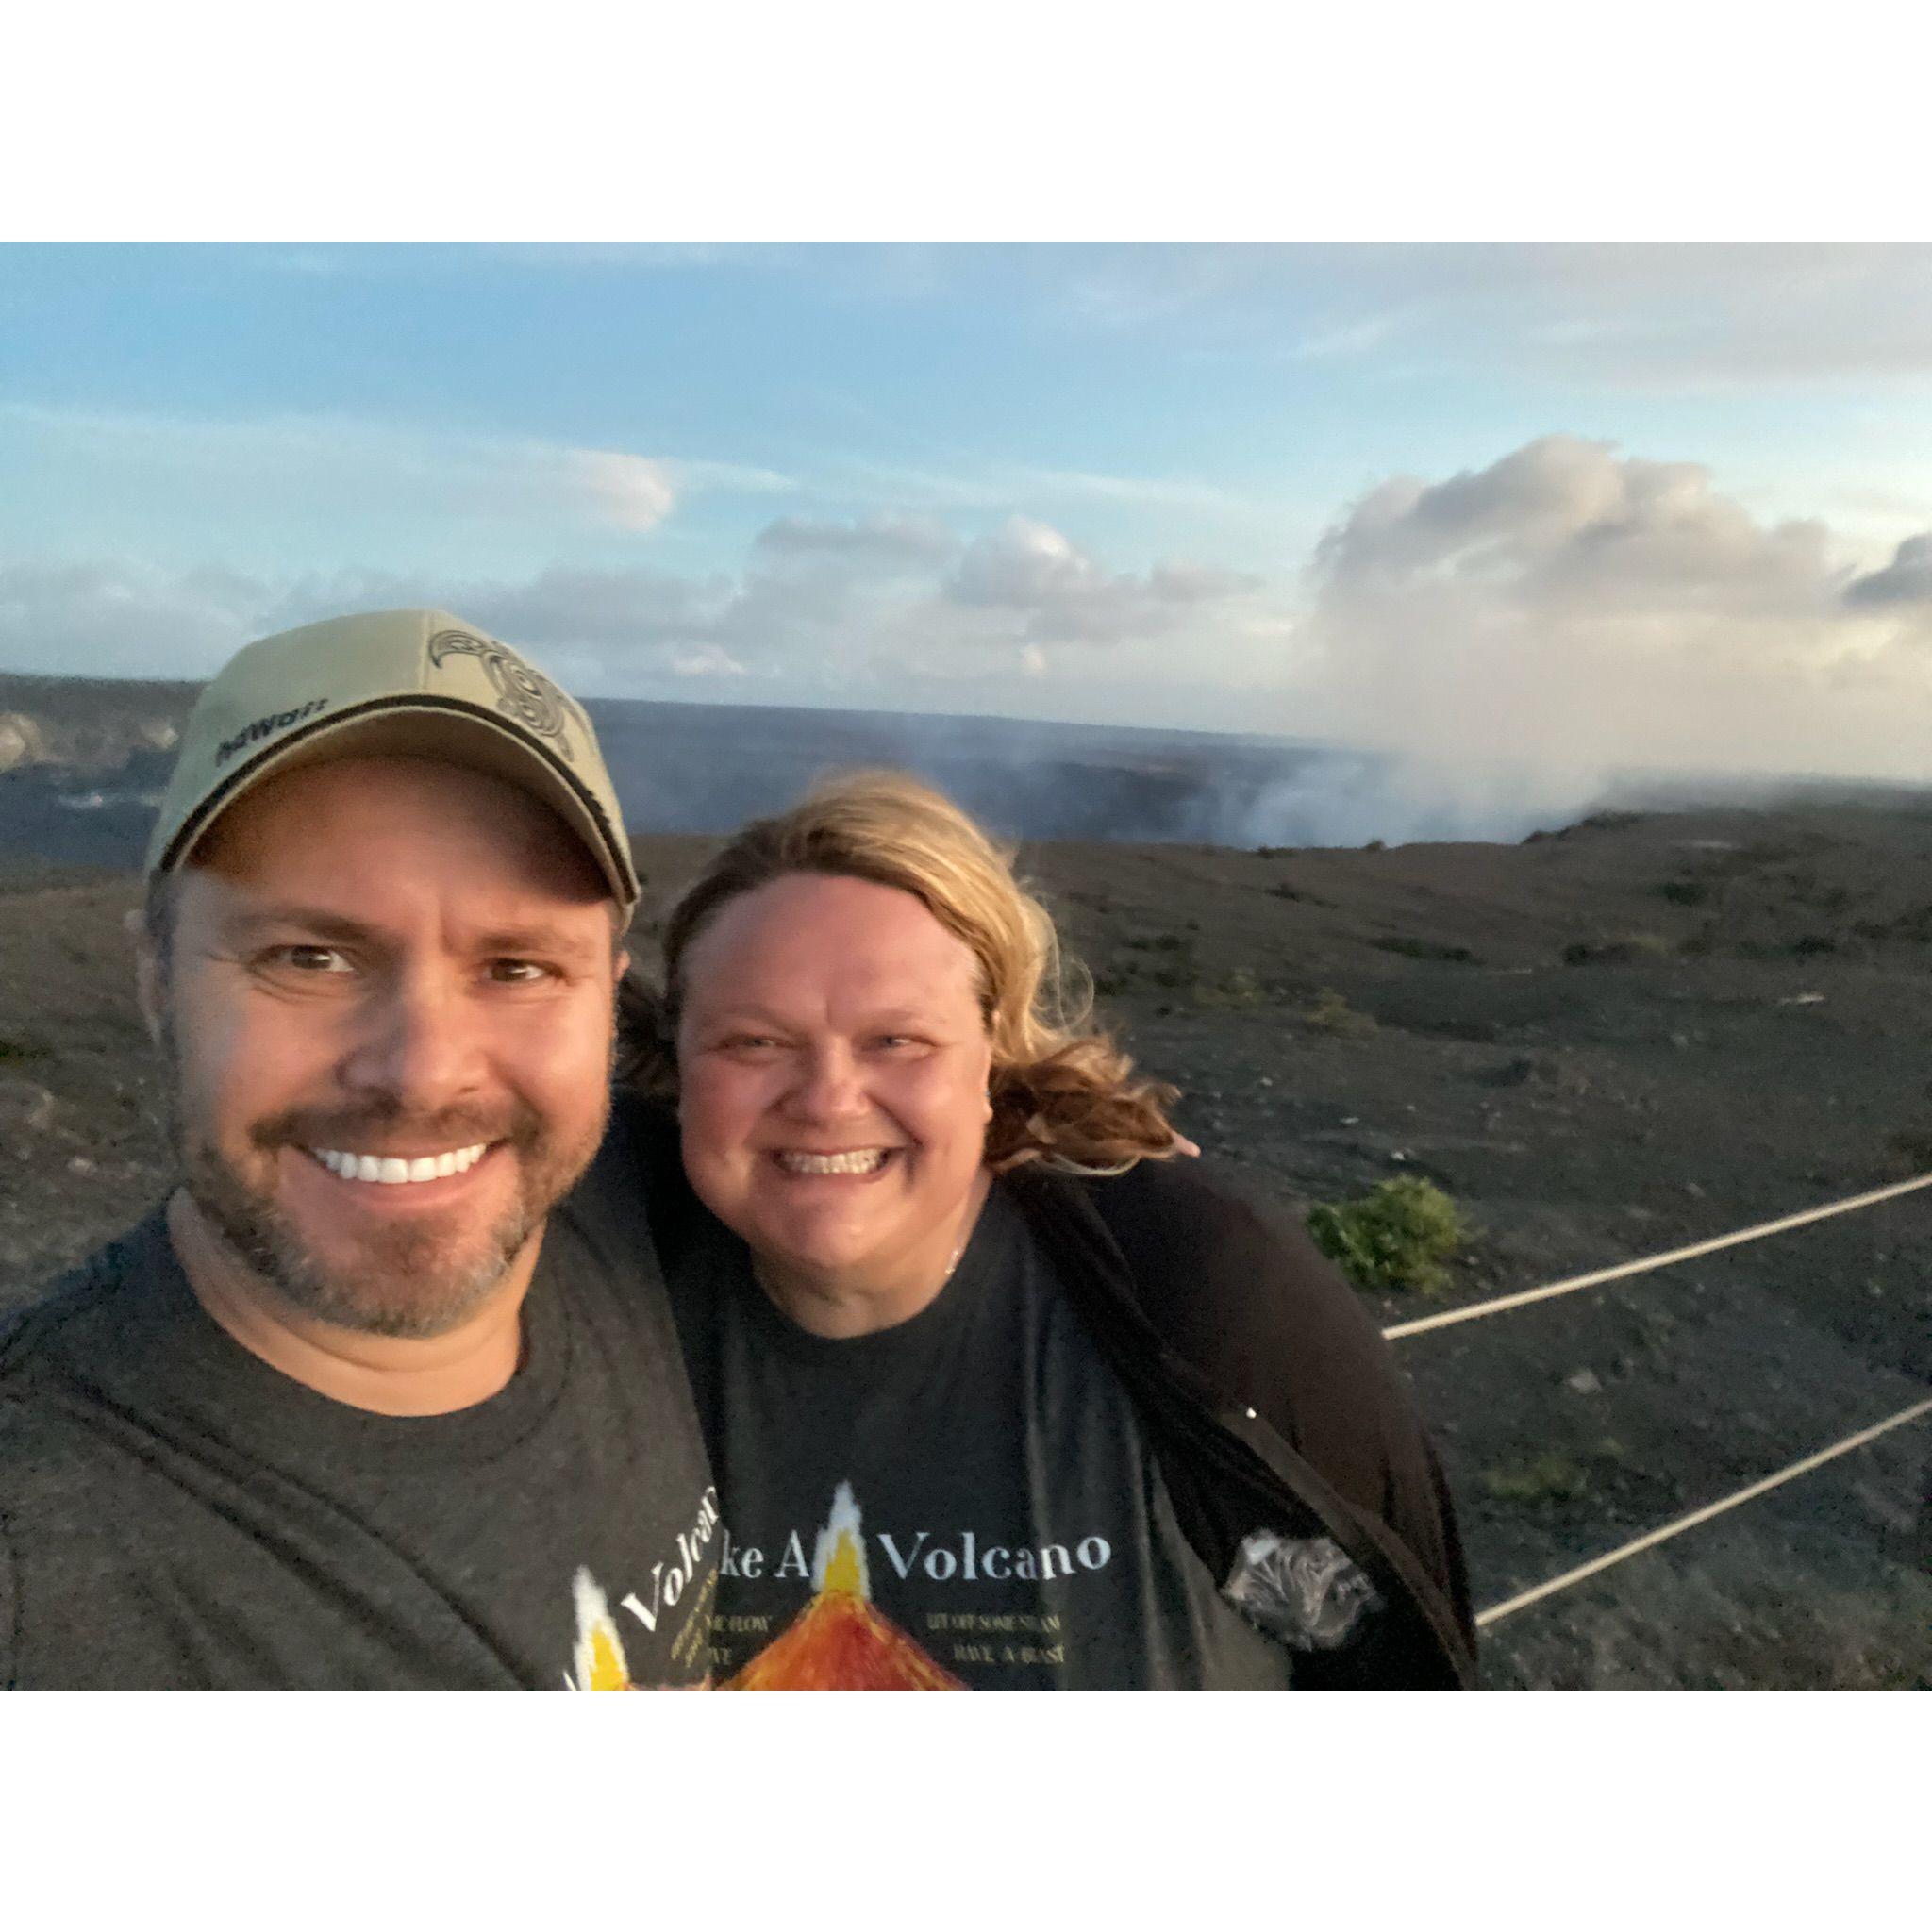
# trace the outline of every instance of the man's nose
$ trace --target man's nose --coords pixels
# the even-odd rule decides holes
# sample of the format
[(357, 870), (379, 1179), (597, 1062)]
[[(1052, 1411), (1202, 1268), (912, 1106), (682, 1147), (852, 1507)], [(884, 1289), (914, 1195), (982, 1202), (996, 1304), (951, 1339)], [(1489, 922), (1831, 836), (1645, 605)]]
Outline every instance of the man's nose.
[(856, 1057), (846, 1048), (835, 1045), (811, 1053), (803, 1063), (789, 1100), (793, 1112), (806, 1119), (832, 1121), (863, 1117), (871, 1108)]
[(341, 1066), (344, 1084), (359, 1091), (385, 1094), (411, 1112), (430, 1112), (472, 1091), (479, 1082), (482, 1053), (477, 1019), (464, 987), (452, 975), (430, 969), (410, 969), (391, 974), (367, 1002), (355, 1041)]

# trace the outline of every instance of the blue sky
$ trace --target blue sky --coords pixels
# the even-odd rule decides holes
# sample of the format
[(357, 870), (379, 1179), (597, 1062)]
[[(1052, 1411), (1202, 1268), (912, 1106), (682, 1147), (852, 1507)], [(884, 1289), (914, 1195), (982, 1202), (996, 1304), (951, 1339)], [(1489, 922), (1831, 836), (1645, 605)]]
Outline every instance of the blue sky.
[(341, 609), (432, 601), (501, 631), (586, 693), (859, 706), (1381, 738), (1431, 756), (1460, 741), (1491, 755), (1577, 763), (1736, 763), (1904, 774), (1924, 736), (1932, 612), (1932, 249), (1850, 247), (1213, 246), (6, 246), (0, 258), (0, 667), (200, 675), (250, 635)]

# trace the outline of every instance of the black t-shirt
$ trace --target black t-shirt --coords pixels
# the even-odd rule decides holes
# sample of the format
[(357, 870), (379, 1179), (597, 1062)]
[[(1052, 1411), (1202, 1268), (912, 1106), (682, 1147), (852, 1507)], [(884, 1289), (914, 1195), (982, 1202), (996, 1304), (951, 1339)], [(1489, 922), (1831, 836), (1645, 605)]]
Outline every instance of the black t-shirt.
[(283, 1375), (235, 1343), (195, 1302), (157, 1210), (0, 1334), (0, 1685), (14, 1687), (642, 1688), (703, 1682), (720, 1544), (717, 1507), (663, 1290), (647, 1247), (617, 1257), (559, 1210), (550, 1217), (525, 1310), (525, 1359), (507, 1387), (487, 1401), (446, 1416), (392, 1418), (339, 1404)]
[(1227, 1604), (1181, 1532), (1130, 1399), (1068, 1307), (1016, 1209), (996, 1183), (954, 1277), (926, 1310), (891, 1329), (839, 1341), (812, 1336), (781, 1313), (757, 1285), (744, 1245), (714, 1224), (673, 1261), (672, 1284), (720, 1487), (726, 1529), (713, 1641), (716, 1681), (744, 1688), (1288, 1688), (1291, 1656)]

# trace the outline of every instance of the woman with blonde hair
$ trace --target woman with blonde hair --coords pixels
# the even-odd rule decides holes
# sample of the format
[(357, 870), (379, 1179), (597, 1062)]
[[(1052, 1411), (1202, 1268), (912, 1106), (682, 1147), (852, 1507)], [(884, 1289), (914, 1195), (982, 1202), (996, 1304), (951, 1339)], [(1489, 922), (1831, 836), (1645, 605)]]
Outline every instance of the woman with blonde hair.
[(718, 1480), (726, 1534), (713, 1644), (718, 1678), (739, 1686), (1070, 1688), (1468, 1684), (1474, 1633), (1453, 1514), (1425, 1433), (1385, 1346), (1341, 1280), (1298, 1230), (1275, 1224), (1210, 1174), (1167, 1116), (1176, 1091), (1144, 1077), (1093, 1020), (1083, 977), (1062, 958), (1052, 919), (992, 841), (949, 800), (898, 773), (858, 773), (820, 786), (790, 811), (745, 825), (675, 905), (661, 931), (661, 986), (625, 999), (628, 1081), (676, 1111), (626, 1104), (618, 1129), (646, 1173), (651, 1229), (672, 1292)]

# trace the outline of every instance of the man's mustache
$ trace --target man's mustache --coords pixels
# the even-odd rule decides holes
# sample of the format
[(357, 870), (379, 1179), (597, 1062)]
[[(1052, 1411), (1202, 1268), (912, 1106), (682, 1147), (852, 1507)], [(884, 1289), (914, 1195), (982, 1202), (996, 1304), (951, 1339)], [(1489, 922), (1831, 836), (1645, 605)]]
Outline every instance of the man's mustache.
[(396, 1101), (376, 1101), (353, 1108), (291, 1108), (258, 1121), (250, 1130), (250, 1140), (267, 1152), (283, 1145), (356, 1150), (363, 1138), (379, 1138), (454, 1148), (484, 1142), (507, 1141), (521, 1152), (538, 1145), (545, 1136), (541, 1117), (526, 1103), (517, 1103), (508, 1108), (452, 1108), (431, 1114), (414, 1112)]

